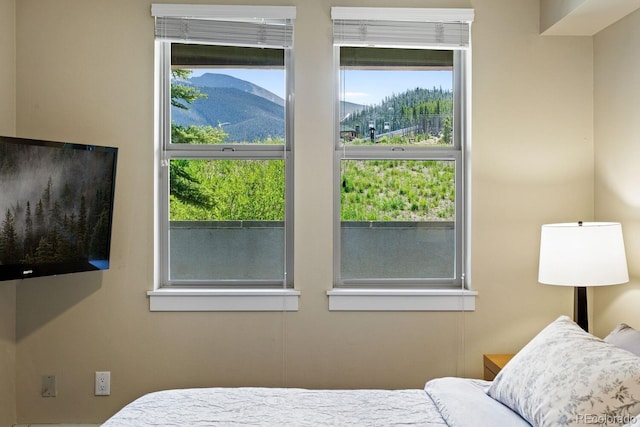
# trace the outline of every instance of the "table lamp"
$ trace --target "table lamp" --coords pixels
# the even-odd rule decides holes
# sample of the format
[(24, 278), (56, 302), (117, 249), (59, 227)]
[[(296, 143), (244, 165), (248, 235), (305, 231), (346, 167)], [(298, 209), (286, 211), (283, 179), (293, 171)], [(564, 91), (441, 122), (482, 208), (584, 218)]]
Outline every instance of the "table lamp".
[(587, 295), (586, 287), (621, 284), (629, 281), (621, 223), (609, 222), (581, 222), (548, 224), (542, 226), (541, 233), (538, 281), (545, 285), (574, 286), (574, 320), (588, 333)]

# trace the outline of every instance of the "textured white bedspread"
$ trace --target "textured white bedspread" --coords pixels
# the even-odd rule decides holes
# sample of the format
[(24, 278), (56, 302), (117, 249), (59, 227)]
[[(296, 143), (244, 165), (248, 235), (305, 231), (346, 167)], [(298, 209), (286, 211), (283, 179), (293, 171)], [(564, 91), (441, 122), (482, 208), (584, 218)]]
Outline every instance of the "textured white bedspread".
[(186, 426), (329, 426), (393, 426), (404, 425), (427, 426), (447, 426), (428, 394), (423, 390), (315, 390), (285, 388), (246, 388), (213, 388), (169, 390), (151, 393), (143, 396), (128, 405), (106, 422), (102, 427)]

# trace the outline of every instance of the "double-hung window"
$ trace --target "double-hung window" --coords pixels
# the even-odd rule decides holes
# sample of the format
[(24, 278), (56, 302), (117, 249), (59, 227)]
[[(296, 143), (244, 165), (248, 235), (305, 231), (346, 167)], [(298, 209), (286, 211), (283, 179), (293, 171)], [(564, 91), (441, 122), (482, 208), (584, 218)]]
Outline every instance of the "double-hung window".
[(247, 296), (275, 296), (273, 309), (291, 309), (293, 275), (292, 154), (292, 60), (294, 7), (226, 6), (153, 4), (151, 13), (155, 17), (157, 102), (157, 235), (159, 243), (156, 258), (156, 291), (150, 292), (152, 309), (179, 309), (181, 303), (165, 306), (163, 302), (181, 295), (180, 301), (198, 300), (196, 309), (216, 309), (218, 302), (202, 305), (203, 297), (224, 295), (226, 299), (219, 309), (228, 310), (259, 309), (254, 301), (234, 307), (232, 299)]
[[(469, 103), (470, 27), (474, 11), (466, 9), (420, 9), (335, 7), (332, 10), (336, 83), (335, 136), (334, 290), (329, 292), (331, 309), (346, 309), (340, 301), (352, 301), (352, 296), (406, 295), (409, 305), (399, 302), (393, 309), (439, 309), (443, 306), (419, 303), (419, 295), (455, 296), (453, 307), (459, 307), (460, 290), (464, 290), (467, 155), (469, 133)], [(362, 304), (359, 309), (381, 309), (378, 302)]]

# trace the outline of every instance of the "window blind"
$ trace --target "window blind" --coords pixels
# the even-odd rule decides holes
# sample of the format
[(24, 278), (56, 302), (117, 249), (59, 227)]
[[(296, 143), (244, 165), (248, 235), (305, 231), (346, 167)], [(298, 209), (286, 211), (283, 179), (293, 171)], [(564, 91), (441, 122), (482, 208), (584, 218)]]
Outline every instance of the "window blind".
[(334, 44), (342, 46), (416, 48), (441, 49), (465, 49), (470, 47), (470, 28), (473, 17), (473, 10), (468, 9), (369, 8), (333, 7), (332, 11)]
[(154, 4), (152, 8), (152, 14), (155, 18), (155, 36), (157, 40), (168, 41), (203, 43), (237, 46), (277, 48), (291, 48), (293, 43), (293, 21), (295, 17), (295, 7), (256, 7), (234, 6), (196, 5), (176, 5)]

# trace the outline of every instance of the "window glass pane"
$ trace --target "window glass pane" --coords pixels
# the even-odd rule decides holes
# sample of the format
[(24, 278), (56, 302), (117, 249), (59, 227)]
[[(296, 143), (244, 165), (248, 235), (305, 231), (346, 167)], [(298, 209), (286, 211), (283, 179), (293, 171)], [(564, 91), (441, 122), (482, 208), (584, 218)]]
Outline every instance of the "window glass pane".
[[(284, 51), (280, 49), (269, 49), (244, 47), (178, 44), (173, 43), (171, 54), (171, 83), (172, 91), (171, 122), (173, 127), (188, 130), (195, 126), (218, 131), (219, 137), (215, 143), (230, 144), (284, 144), (285, 132), (285, 80)], [(193, 139), (183, 140), (172, 138), (172, 143), (203, 143)]]
[(436, 50), (340, 47), (340, 141), (346, 145), (363, 145), (384, 144), (434, 146), (438, 145), (451, 146), (453, 142), (453, 52)]
[(170, 249), (170, 280), (269, 280), (282, 281), (284, 277), (284, 237), (285, 183), (284, 160), (197, 160), (175, 159), (170, 161), (170, 223), (169, 227)]
[(341, 160), (341, 276), (343, 280), (372, 278), (381, 279), (406, 279), (453, 278), (455, 269), (455, 162), (436, 160)]
[(170, 161), (170, 220), (253, 220), (280, 221), (284, 220), (284, 177), (284, 160), (197, 160), (175, 159)]

